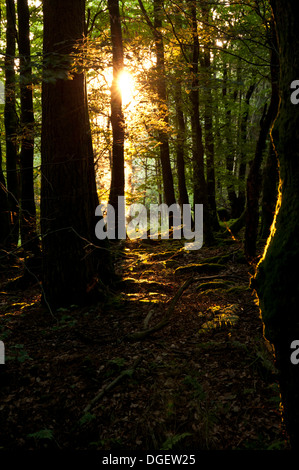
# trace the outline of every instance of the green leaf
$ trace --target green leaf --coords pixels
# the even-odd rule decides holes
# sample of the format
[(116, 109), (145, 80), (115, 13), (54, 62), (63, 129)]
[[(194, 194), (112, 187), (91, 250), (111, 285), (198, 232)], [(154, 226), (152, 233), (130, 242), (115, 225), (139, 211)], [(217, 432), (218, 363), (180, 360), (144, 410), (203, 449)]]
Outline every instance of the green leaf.
[(53, 431), (49, 429), (45, 429), (38, 431), (34, 433), (28, 434), (27, 436), (38, 440), (43, 439), (47, 439), (52, 440), (53, 438)]

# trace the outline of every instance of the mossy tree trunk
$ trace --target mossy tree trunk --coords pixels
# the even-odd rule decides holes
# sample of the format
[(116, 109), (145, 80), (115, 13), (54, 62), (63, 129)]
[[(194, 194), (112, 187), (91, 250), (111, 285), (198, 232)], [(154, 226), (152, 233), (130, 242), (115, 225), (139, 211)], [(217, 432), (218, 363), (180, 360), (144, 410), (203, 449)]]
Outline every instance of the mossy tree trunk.
[[(267, 239), (269, 235), (275, 212), (275, 208), (277, 199), (278, 180), (279, 180), (277, 156), (273, 147), (272, 142), (270, 142), (267, 157), (263, 171), (262, 194), (262, 211), (260, 237), (263, 239)], [(277, 106), (278, 108), (279, 94), (279, 60), (277, 38), (274, 23), (271, 29), (272, 32), (270, 45), (272, 49), (271, 58), (272, 74), (272, 89), (277, 98)]]
[(259, 298), (260, 306), (265, 327), (265, 335), (274, 346), (277, 363), (280, 374), (280, 383), (286, 424), (290, 436), (291, 444), (294, 449), (299, 449), (299, 366), (293, 365), (290, 360), (292, 340), (299, 340), (299, 284), (298, 280), (299, 252), (298, 234), (299, 228), (299, 113), (298, 107), (292, 104), (290, 98), (291, 93), (290, 86), (293, 80), (299, 79), (299, 39), (298, 32), (299, 24), (297, 0), (271, 0), (278, 35), (280, 66), (280, 107), (272, 134), (279, 162), (280, 190), (280, 195), (276, 211), (275, 232), (272, 236), (263, 260), (259, 263), (254, 284)]
[[(256, 258), (256, 247), (258, 234), (259, 218), (260, 214), (259, 207), (261, 188), (261, 182), (262, 178), (261, 171), (261, 167), (266, 147), (267, 139), (269, 137), (269, 133), (278, 111), (279, 99), (276, 80), (277, 78), (277, 64), (276, 51), (272, 47), (271, 58), (271, 63), (270, 67), (271, 71), (271, 81), (272, 85), (271, 98), (268, 109), (264, 108), (264, 112), (260, 122), (260, 131), (256, 146), (255, 155), (253, 160), (251, 163), (247, 180), (246, 209), (245, 245), (246, 256), (250, 259)], [(275, 25), (271, 23), (272, 31)]]

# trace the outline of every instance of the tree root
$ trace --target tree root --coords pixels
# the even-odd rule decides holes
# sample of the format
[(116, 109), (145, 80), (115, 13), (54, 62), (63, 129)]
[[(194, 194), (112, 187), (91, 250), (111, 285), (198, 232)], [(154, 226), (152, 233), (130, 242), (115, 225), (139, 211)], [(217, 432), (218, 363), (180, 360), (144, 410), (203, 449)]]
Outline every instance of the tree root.
[(163, 317), (161, 321), (152, 327), (144, 330), (127, 335), (124, 339), (131, 342), (142, 340), (151, 334), (164, 328), (169, 322), (174, 309), (176, 304), (183, 293), (191, 283), (193, 281), (193, 277), (188, 278), (181, 286), (171, 301), (169, 306), (164, 317)]

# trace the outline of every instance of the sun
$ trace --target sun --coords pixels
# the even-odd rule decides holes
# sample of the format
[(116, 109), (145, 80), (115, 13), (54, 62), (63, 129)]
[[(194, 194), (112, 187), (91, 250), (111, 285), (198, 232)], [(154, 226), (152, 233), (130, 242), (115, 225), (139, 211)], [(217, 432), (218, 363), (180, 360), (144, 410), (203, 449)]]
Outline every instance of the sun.
[(122, 71), (119, 76), (118, 79), (118, 86), (121, 92), (122, 96), (122, 100), (124, 107), (128, 106), (133, 102), (134, 98), (134, 80), (131, 74), (127, 71)]

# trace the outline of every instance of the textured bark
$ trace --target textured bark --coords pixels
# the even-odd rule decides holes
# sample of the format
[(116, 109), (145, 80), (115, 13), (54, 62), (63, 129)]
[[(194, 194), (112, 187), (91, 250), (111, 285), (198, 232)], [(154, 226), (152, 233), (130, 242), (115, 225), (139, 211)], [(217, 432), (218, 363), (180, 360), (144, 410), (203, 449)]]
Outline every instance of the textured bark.
[[(263, 173), (262, 204), (262, 215), (260, 237), (266, 239), (270, 234), (270, 229), (273, 221), (278, 194), (278, 184), (279, 178), (277, 157), (271, 141), (269, 147), (268, 154)], [(272, 32), (270, 45), (272, 48), (272, 65), (271, 63), (272, 71), (272, 89), (277, 101), (276, 105), (278, 109), (279, 97), (279, 60), (277, 38), (274, 24), (272, 24)]]
[(109, 280), (109, 258), (105, 249), (96, 249), (97, 241), (95, 237), (95, 209), (98, 203), (96, 189), (91, 138), (87, 109), (85, 74), (74, 72), (72, 65), (72, 55), (75, 46), (83, 40), (85, 0), (45, 0), (43, 4), (44, 10), (44, 55), (45, 67), (42, 94), (42, 155), (41, 222), (43, 249), (43, 285), (46, 301), (53, 307), (83, 303), (98, 292), (94, 289), (98, 277), (105, 282)]
[(259, 221), (259, 202), (261, 182), (261, 175), (260, 170), (263, 158), (263, 153), (265, 148), (267, 136), (268, 135), (273, 114), (269, 106), (268, 112), (265, 106), (263, 115), (261, 119), (259, 136), (256, 147), (255, 155), (250, 167), (249, 174), (247, 180), (246, 214), (245, 233), (245, 239), (244, 246), (246, 255), (248, 259), (253, 259), (256, 255), (256, 246)]
[(291, 83), (299, 78), (299, 39), (298, 32), (299, 24), (297, 10), (298, 6), (296, 0), (276, 0), (271, 2), (278, 35), (280, 67), (280, 106), (279, 111), (272, 134), (279, 163), (280, 189), (280, 196), (277, 205), (275, 224), (270, 241), (258, 269), (254, 284), (258, 294), (263, 321), (265, 326), (265, 334), (269, 341), (274, 345), (277, 364), (280, 374), (280, 382), (285, 422), (290, 436), (291, 444), (294, 450), (299, 449), (299, 431), (298, 427), (299, 417), (299, 381), (298, 366), (292, 364), (290, 359), (291, 353), (291, 342), (299, 338), (298, 306), (299, 300), (299, 287), (297, 274), (299, 262), (299, 247), (298, 243), (299, 223), (299, 118), (298, 107), (291, 103)]
[(270, 143), (267, 158), (263, 172), (263, 176), (262, 201), (261, 203), (262, 207), (262, 214), (260, 235), (261, 239), (267, 239), (270, 234), (270, 231), (274, 216), (278, 194), (278, 187), (279, 177), (277, 157), (274, 149), (272, 143)]
[(5, 68), (5, 101), (4, 118), (6, 138), (6, 161), (7, 181), (8, 199), (10, 215), (11, 228), (10, 243), (14, 245), (18, 244), (19, 232), (19, 198), (20, 194), (18, 168), (17, 133), (18, 119), (16, 109), (16, 76), (14, 68), (16, 43), (16, 23), (15, 4), (13, 0), (6, 0), (6, 19), (7, 17)]

